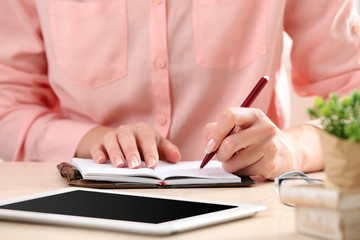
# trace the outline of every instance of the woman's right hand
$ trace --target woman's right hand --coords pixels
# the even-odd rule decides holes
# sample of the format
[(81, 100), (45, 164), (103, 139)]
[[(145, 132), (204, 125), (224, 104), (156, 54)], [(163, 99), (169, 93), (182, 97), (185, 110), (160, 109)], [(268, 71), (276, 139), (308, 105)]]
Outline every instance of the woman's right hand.
[(154, 129), (149, 124), (143, 123), (135, 123), (137, 124), (122, 125), (117, 128), (102, 126), (98, 126), (89, 131), (80, 142), (77, 149), (75, 157), (86, 158), (91, 158), (98, 163), (105, 163), (106, 159), (110, 159), (112, 163), (115, 167), (125, 167), (127, 162), (128, 168), (137, 168), (140, 166), (142, 158), (145, 162), (147, 167), (151, 168), (155, 168), (160, 158), (163, 160), (173, 163), (177, 163), (180, 159), (180, 153), (178, 148), (171, 142), (167, 139), (163, 137)]

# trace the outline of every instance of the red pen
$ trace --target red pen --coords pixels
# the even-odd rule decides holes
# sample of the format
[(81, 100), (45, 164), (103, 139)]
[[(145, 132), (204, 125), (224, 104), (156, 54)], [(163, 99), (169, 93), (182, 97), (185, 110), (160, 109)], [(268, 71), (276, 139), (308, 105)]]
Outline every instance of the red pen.
[[(263, 76), (259, 81), (242, 104), (241, 107), (250, 107), (250, 106), (261, 91), (268, 82), (269, 80), (268, 76)], [(203, 160), (200, 166), (200, 170), (201, 169), (212, 159), (212, 157), (216, 154), (217, 150), (206, 155)], [(228, 134), (227, 136), (229, 136), (234, 129), (236, 127), (234, 126)]]

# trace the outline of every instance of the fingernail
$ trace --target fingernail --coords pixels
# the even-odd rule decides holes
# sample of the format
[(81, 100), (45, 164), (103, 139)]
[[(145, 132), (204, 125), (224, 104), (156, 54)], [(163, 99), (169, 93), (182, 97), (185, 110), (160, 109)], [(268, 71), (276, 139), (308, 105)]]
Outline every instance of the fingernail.
[(205, 149), (205, 153), (208, 154), (214, 151), (215, 149), (216, 144), (214, 140), (212, 139), (210, 139), (207, 143)]
[(156, 163), (155, 158), (151, 157), (150, 157), (147, 162), (148, 169), (149, 168), (154, 168)]
[(100, 154), (96, 154), (95, 159), (96, 163), (101, 163), (103, 161), (104, 157), (103, 155), (99, 153)]
[(120, 156), (116, 156), (118, 157), (115, 157), (115, 164), (116, 166), (114, 167), (123, 167), (125, 165), (123, 160)]
[(132, 156), (128, 162), (130, 168), (138, 168), (140, 166), (140, 162), (136, 156)]

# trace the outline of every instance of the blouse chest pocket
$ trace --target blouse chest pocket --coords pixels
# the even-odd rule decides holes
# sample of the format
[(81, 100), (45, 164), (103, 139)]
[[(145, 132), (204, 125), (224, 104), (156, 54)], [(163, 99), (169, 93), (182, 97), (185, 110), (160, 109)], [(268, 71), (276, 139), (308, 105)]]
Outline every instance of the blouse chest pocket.
[(67, 79), (83, 86), (91, 88), (100, 87), (123, 77), (127, 74), (127, 25), (126, 4), (126, 0), (105, 0), (85, 1), (51, 0), (51, 13), (52, 37), (55, 59), (58, 69)]
[(195, 55), (197, 64), (210, 68), (230, 70), (234, 70), (242, 68), (249, 64), (261, 56), (267, 53), (266, 40), (266, 30), (269, 7), (269, 0), (194, 0), (193, 24), (194, 30), (194, 41)]

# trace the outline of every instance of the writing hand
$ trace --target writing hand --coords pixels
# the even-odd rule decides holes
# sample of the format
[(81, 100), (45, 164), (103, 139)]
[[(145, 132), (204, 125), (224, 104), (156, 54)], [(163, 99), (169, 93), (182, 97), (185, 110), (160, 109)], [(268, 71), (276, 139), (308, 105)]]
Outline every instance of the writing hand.
[[(296, 142), (294, 139), (283, 133), (261, 110), (253, 108), (230, 108), (225, 110), (216, 123), (210, 123), (204, 128), (204, 132), (206, 139), (205, 154), (217, 150), (217, 159), (222, 162), (225, 170), (244, 176), (251, 176), (260, 175), (268, 179), (272, 179), (284, 172), (301, 168), (300, 164), (302, 154), (297, 153)], [(232, 133), (228, 137), (227, 135), (234, 126), (237, 126)]]

